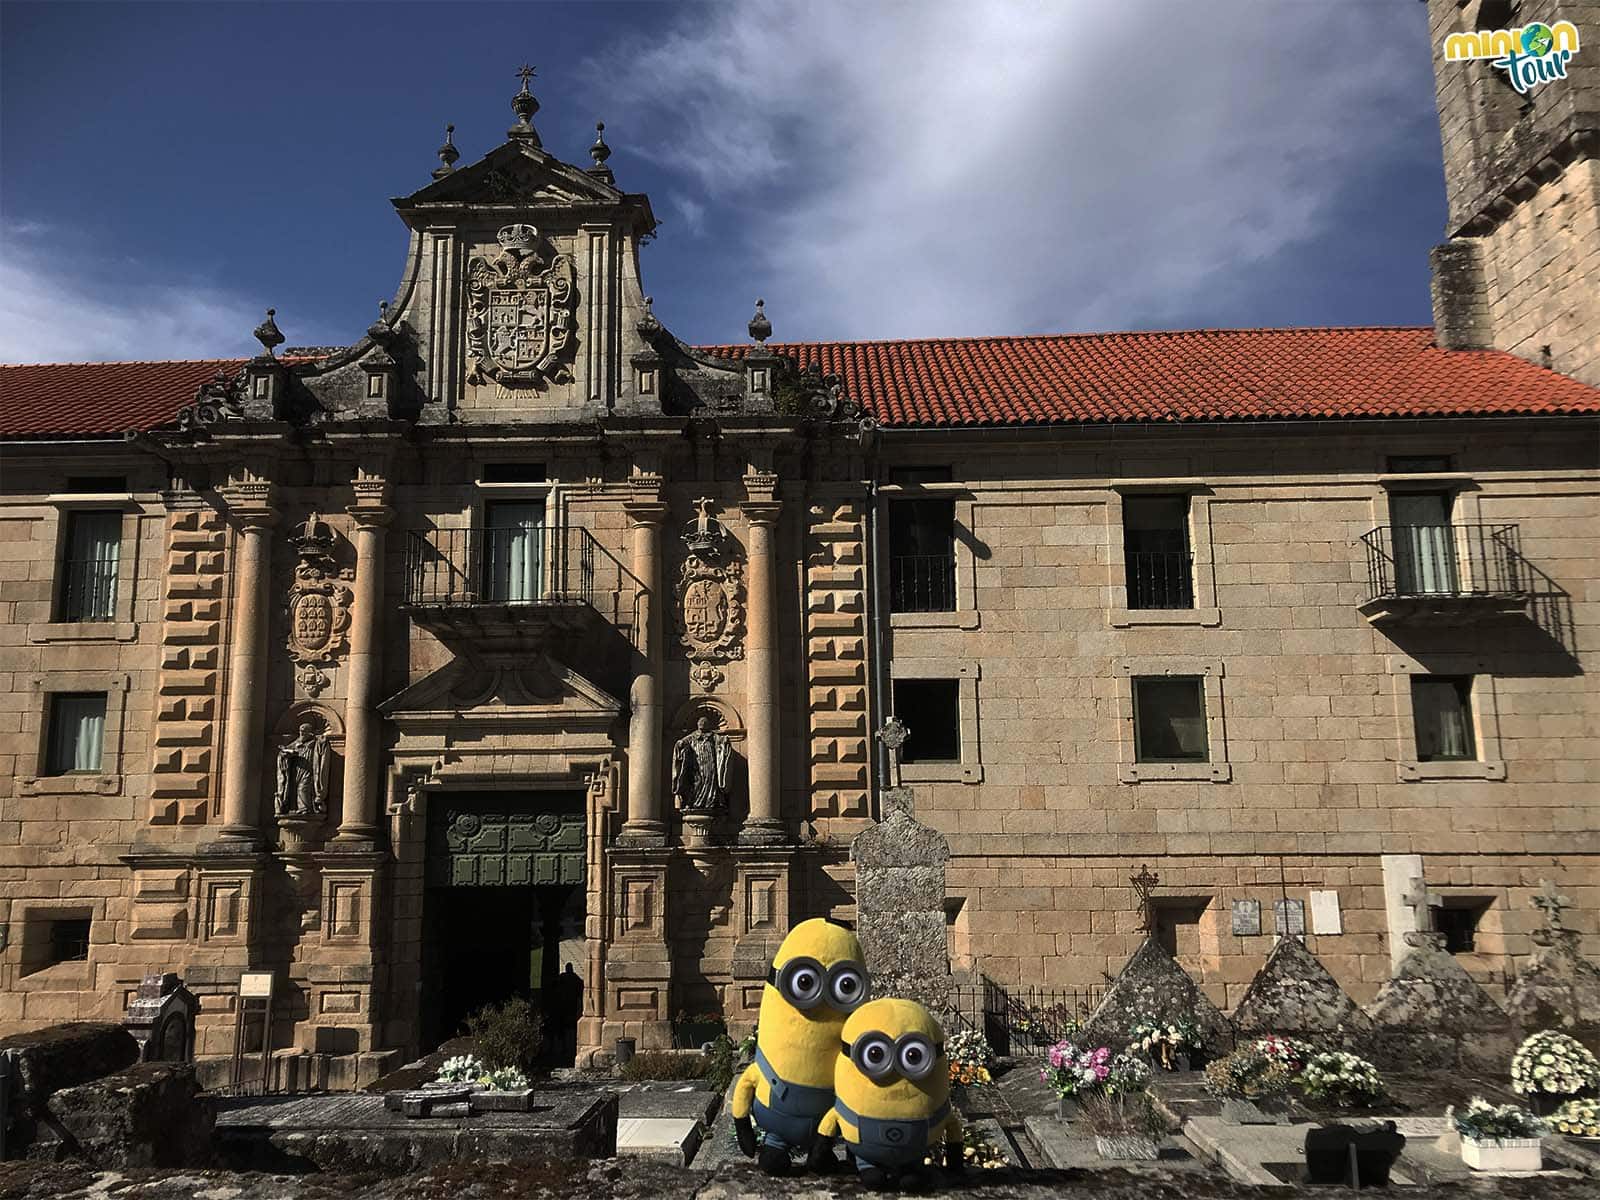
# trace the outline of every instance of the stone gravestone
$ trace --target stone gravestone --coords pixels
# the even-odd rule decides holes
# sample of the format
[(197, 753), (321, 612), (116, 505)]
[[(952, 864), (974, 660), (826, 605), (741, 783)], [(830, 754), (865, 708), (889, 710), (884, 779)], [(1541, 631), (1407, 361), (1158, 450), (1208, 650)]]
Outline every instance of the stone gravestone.
[(195, 1037), (195, 1021), (199, 1006), (197, 998), (185, 987), (180, 977), (172, 973), (146, 975), (128, 1008), (122, 1025), (140, 1045), (140, 1062), (189, 1062), (193, 1060)]
[(1160, 943), (1152, 937), (1147, 937), (1125, 964), (1075, 1040), (1091, 1047), (1105, 1045), (1117, 1050), (1129, 1044), (1131, 1029), (1141, 1021), (1174, 1022), (1181, 1019), (1194, 1022), (1202, 1032), (1207, 1055), (1217, 1057), (1232, 1049), (1234, 1038), (1232, 1025)]
[(1563, 1028), (1600, 1024), (1600, 969), (1580, 956), (1578, 931), (1565, 928), (1562, 912), (1571, 902), (1547, 879), (1533, 902), (1543, 913), (1545, 925), (1531, 935), (1538, 947), (1528, 965), (1518, 975), (1507, 996), (1507, 1010), (1512, 1019), (1524, 1029)]
[(897, 996), (919, 1001), (939, 1015), (951, 1007), (953, 980), (949, 961), (946, 922), (946, 866), (950, 845), (941, 833), (915, 820), (912, 789), (898, 786), (883, 790), (881, 821), (860, 833), (851, 843), (850, 855), (856, 866), (857, 933), (865, 953), (874, 996)]
[(1348, 1029), (1370, 1028), (1371, 1022), (1299, 937), (1285, 937), (1277, 943), (1231, 1016), (1240, 1033), (1281, 1033), (1295, 1035), (1330, 1035), (1344, 1027)]

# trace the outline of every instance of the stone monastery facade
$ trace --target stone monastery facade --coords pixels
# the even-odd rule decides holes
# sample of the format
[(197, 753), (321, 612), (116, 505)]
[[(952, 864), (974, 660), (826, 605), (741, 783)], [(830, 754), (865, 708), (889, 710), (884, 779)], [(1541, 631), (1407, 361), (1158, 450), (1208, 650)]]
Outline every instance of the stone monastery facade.
[[(674, 1018), (710, 1012), (752, 1022), (772, 952), (793, 920), (854, 914), (851, 839), (873, 822), (892, 769), (917, 793), (917, 816), (949, 838), (947, 917), (954, 967), (999, 989), (1097, 986), (1140, 942), (1130, 874), (1154, 871), (1157, 933), (1220, 1006), (1234, 1005), (1286, 922), (1359, 1002), (1377, 991), (1425, 904), (1462, 963), (1491, 986), (1532, 949), (1530, 894), (1549, 877), (1573, 900), (1567, 924), (1600, 938), (1600, 540), (1600, 289), (1596, 283), (1596, 53), (1516, 112), (1489, 104), (1487, 64), (1437, 63), (1453, 224), (1436, 257), (1436, 328), (1281, 329), (818, 344), (777, 342), (760, 303), (740, 345), (688, 347), (655, 318), (640, 279), (640, 244), (656, 226), (648, 199), (619, 187), (600, 139), (587, 166), (570, 166), (541, 144), (526, 83), (504, 145), (464, 167), (448, 144), (431, 183), (393, 203), (411, 238), (396, 297), (361, 339), (340, 350), (288, 351), (270, 313), (250, 361), (84, 364), (0, 369), (0, 1031), (118, 1016), (147, 970), (178, 970), (202, 999), (199, 1053), (229, 1055), (242, 973), (275, 975), (274, 1047), (337, 1083), (364, 1081), (454, 1032), (465, 1011), (517, 991), (553, 996), (567, 967), (581, 983), (580, 1058), (628, 1037), (668, 1045)], [(1432, 0), (1436, 41), (1492, 8)], [(893, 714), (911, 731), (892, 765), (875, 734)], [(1592, 4), (1563, 8), (1600, 51)]]

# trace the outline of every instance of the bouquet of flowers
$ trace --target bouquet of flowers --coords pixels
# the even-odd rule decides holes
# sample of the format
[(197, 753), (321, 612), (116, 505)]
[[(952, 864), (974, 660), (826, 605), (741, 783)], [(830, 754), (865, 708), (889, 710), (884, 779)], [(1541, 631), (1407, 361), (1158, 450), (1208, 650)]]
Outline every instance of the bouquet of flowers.
[(514, 1091), (526, 1089), (531, 1085), (528, 1077), (517, 1067), (503, 1067), (488, 1072), (479, 1078), (479, 1082), (494, 1090)]
[(1208, 1092), (1220, 1098), (1231, 1099), (1255, 1100), (1277, 1096), (1286, 1090), (1291, 1082), (1292, 1072), (1283, 1062), (1270, 1058), (1253, 1044), (1239, 1049), (1223, 1058), (1215, 1060), (1207, 1065), (1204, 1072), (1204, 1083)]
[(989, 1083), (992, 1078), (990, 1070), (994, 1060), (993, 1052), (983, 1035), (975, 1030), (963, 1030), (947, 1038), (946, 1051), (949, 1063), (949, 1075), (951, 1084), (969, 1086), (974, 1084)]
[(1514, 1054), (1511, 1066), (1512, 1089), (1520, 1094), (1544, 1093), (1558, 1095), (1572, 1095), (1600, 1086), (1600, 1064), (1593, 1053), (1569, 1035), (1546, 1029), (1526, 1038)]
[(1571, 1099), (1559, 1106), (1547, 1120), (1556, 1131), (1571, 1136), (1589, 1138), (1600, 1138), (1600, 1100), (1590, 1099)]
[(1381, 1077), (1373, 1064), (1351, 1053), (1340, 1051), (1316, 1053), (1307, 1060), (1298, 1077), (1298, 1084), (1309, 1097), (1332, 1100), (1339, 1107), (1364, 1107), (1375, 1103), (1383, 1097), (1385, 1089)]
[(1106, 1047), (1091, 1049), (1078, 1047), (1068, 1041), (1062, 1041), (1051, 1047), (1047, 1053), (1047, 1066), (1040, 1071), (1041, 1080), (1052, 1087), (1061, 1098), (1078, 1096), (1098, 1089), (1110, 1074), (1111, 1051)]
[(1103, 1086), (1108, 1095), (1118, 1095), (1142, 1092), (1147, 1088), (1152, 1076), (1152, 1070), (1147, 1060), (1130, 1047), (1115, 1055), (1108, 1064), (1108, 1073)]
[(1166, 1069), (1174, 1069), (1173, 1055), (1188, 1049), (1198, 1049), (1202, 1043), (1202, 1036), (1198, 1026), (1187, 1018), (1171, 1022), (1141, 1021), (1131, 1030), (1131, 1044), (1148, 1055)]
[(456, 1056), (446, 1060), (437, 1071), (435, 1082), (445, 1084), (475, 1083), (488, 1072), (485, 1064), (477, 1057), (469, 1054)]
[(1514, 1104), (1495, 1106), (1481, 1097), (1473, 1097), (1465, 1110), (1458, 1112), (1452, 1110), (1448, 1113), (1461, 1136), (1474, 1141), (1532, 1138), (1541, 1136), (1546, 1130), (1544, 1123), (1532, 1113)]
[(1306, 1059), (1314, 1053), (1313, 1049), (1302, 1041), (1277, 1035), (1268, 1035), (1256, 1040), (1251, 1045), (1270, 1060), (1281, 1063), (1292, 1073), (1298, 1073)]

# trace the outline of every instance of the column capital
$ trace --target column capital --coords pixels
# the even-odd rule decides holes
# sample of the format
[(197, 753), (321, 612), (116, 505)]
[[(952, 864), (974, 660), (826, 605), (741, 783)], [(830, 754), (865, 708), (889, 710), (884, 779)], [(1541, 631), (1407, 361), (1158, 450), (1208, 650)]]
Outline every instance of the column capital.
[(774, 502), (779, 479), (776, 472), (753, 465), (742, 478), (750, 502), (754, 504)]
[(218, 491), (227, 505), (231, 515), (248, 526), (270, 526), (276, 523), (278, 514), (273, 506), (273, 484), (265, 481), (247, 481), (227, 484)]
[(346, 511), (357, 523), (360, 528), (380, 528), (388, 526), (394, 517), (394, 510), (387, 505), (359, 502), (347, 507)]
[(738, 506), (751, 525), (773, 525), (777, 523), (781, 510), (781, 502), (767, 497), (766, 499), (753, 499)]
[(387, 480), (374, 474), (363, 471), (351, 484), (356, 503), (346, 510), (355, 515), (357, 509), (385, 509), (388, 503), (390, 486)]
[(643, 526), (663, 524), (668, 514), (668, 508), (666, 504), (652, 498), (647, 500), (636, 499), (625, 502), (623, 508), (635, 525)]

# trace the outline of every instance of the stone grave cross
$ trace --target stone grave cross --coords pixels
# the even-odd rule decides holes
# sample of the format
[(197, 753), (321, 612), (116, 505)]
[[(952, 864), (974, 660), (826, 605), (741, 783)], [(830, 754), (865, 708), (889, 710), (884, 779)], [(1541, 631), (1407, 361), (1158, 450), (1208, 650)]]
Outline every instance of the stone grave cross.
[(1152, 894), (1155, 887), (1159, 882), (1159, 875), (1149, 871), (1148, 866), (1142, 863), (1140, 872), (1129, 878), (1139, 902), (1140, 920), (1138, 931), (1148, 935), (1154, 930), (1154, 906), (1152, 900)]
[(885, 723), (878, 735), (888, 754), (888, 786), (897, 788), (901, 785), (900, 770), (900, 751), (909, 735), (909, 728), (896, 716), (891, 716)]
[(1414, 947), (1442, 948), (1443, 936), (1435, 928), (1433, 908), (1441, 902), (1441, 895), (1428, 889), (1423, 878), (1413, 877), (1407, 892), (1402, 898), (1402, 902), (1413, 910), (1416, 928), (1403, 936), (1407, 944)]
[(1570, 898), (1559, 892), (1552, 881), (1545, 879), (1540, 881), (1542, 890), (1533, 897), (1532, 903), (1544, 914), (1545, 926), (1532, 934), (1533, 940), (1542, 947), (1552, 945), (1567, 937), (1569, 933), (1564, 926), (1562, 915), (1564, 909), (1572, 904)]

